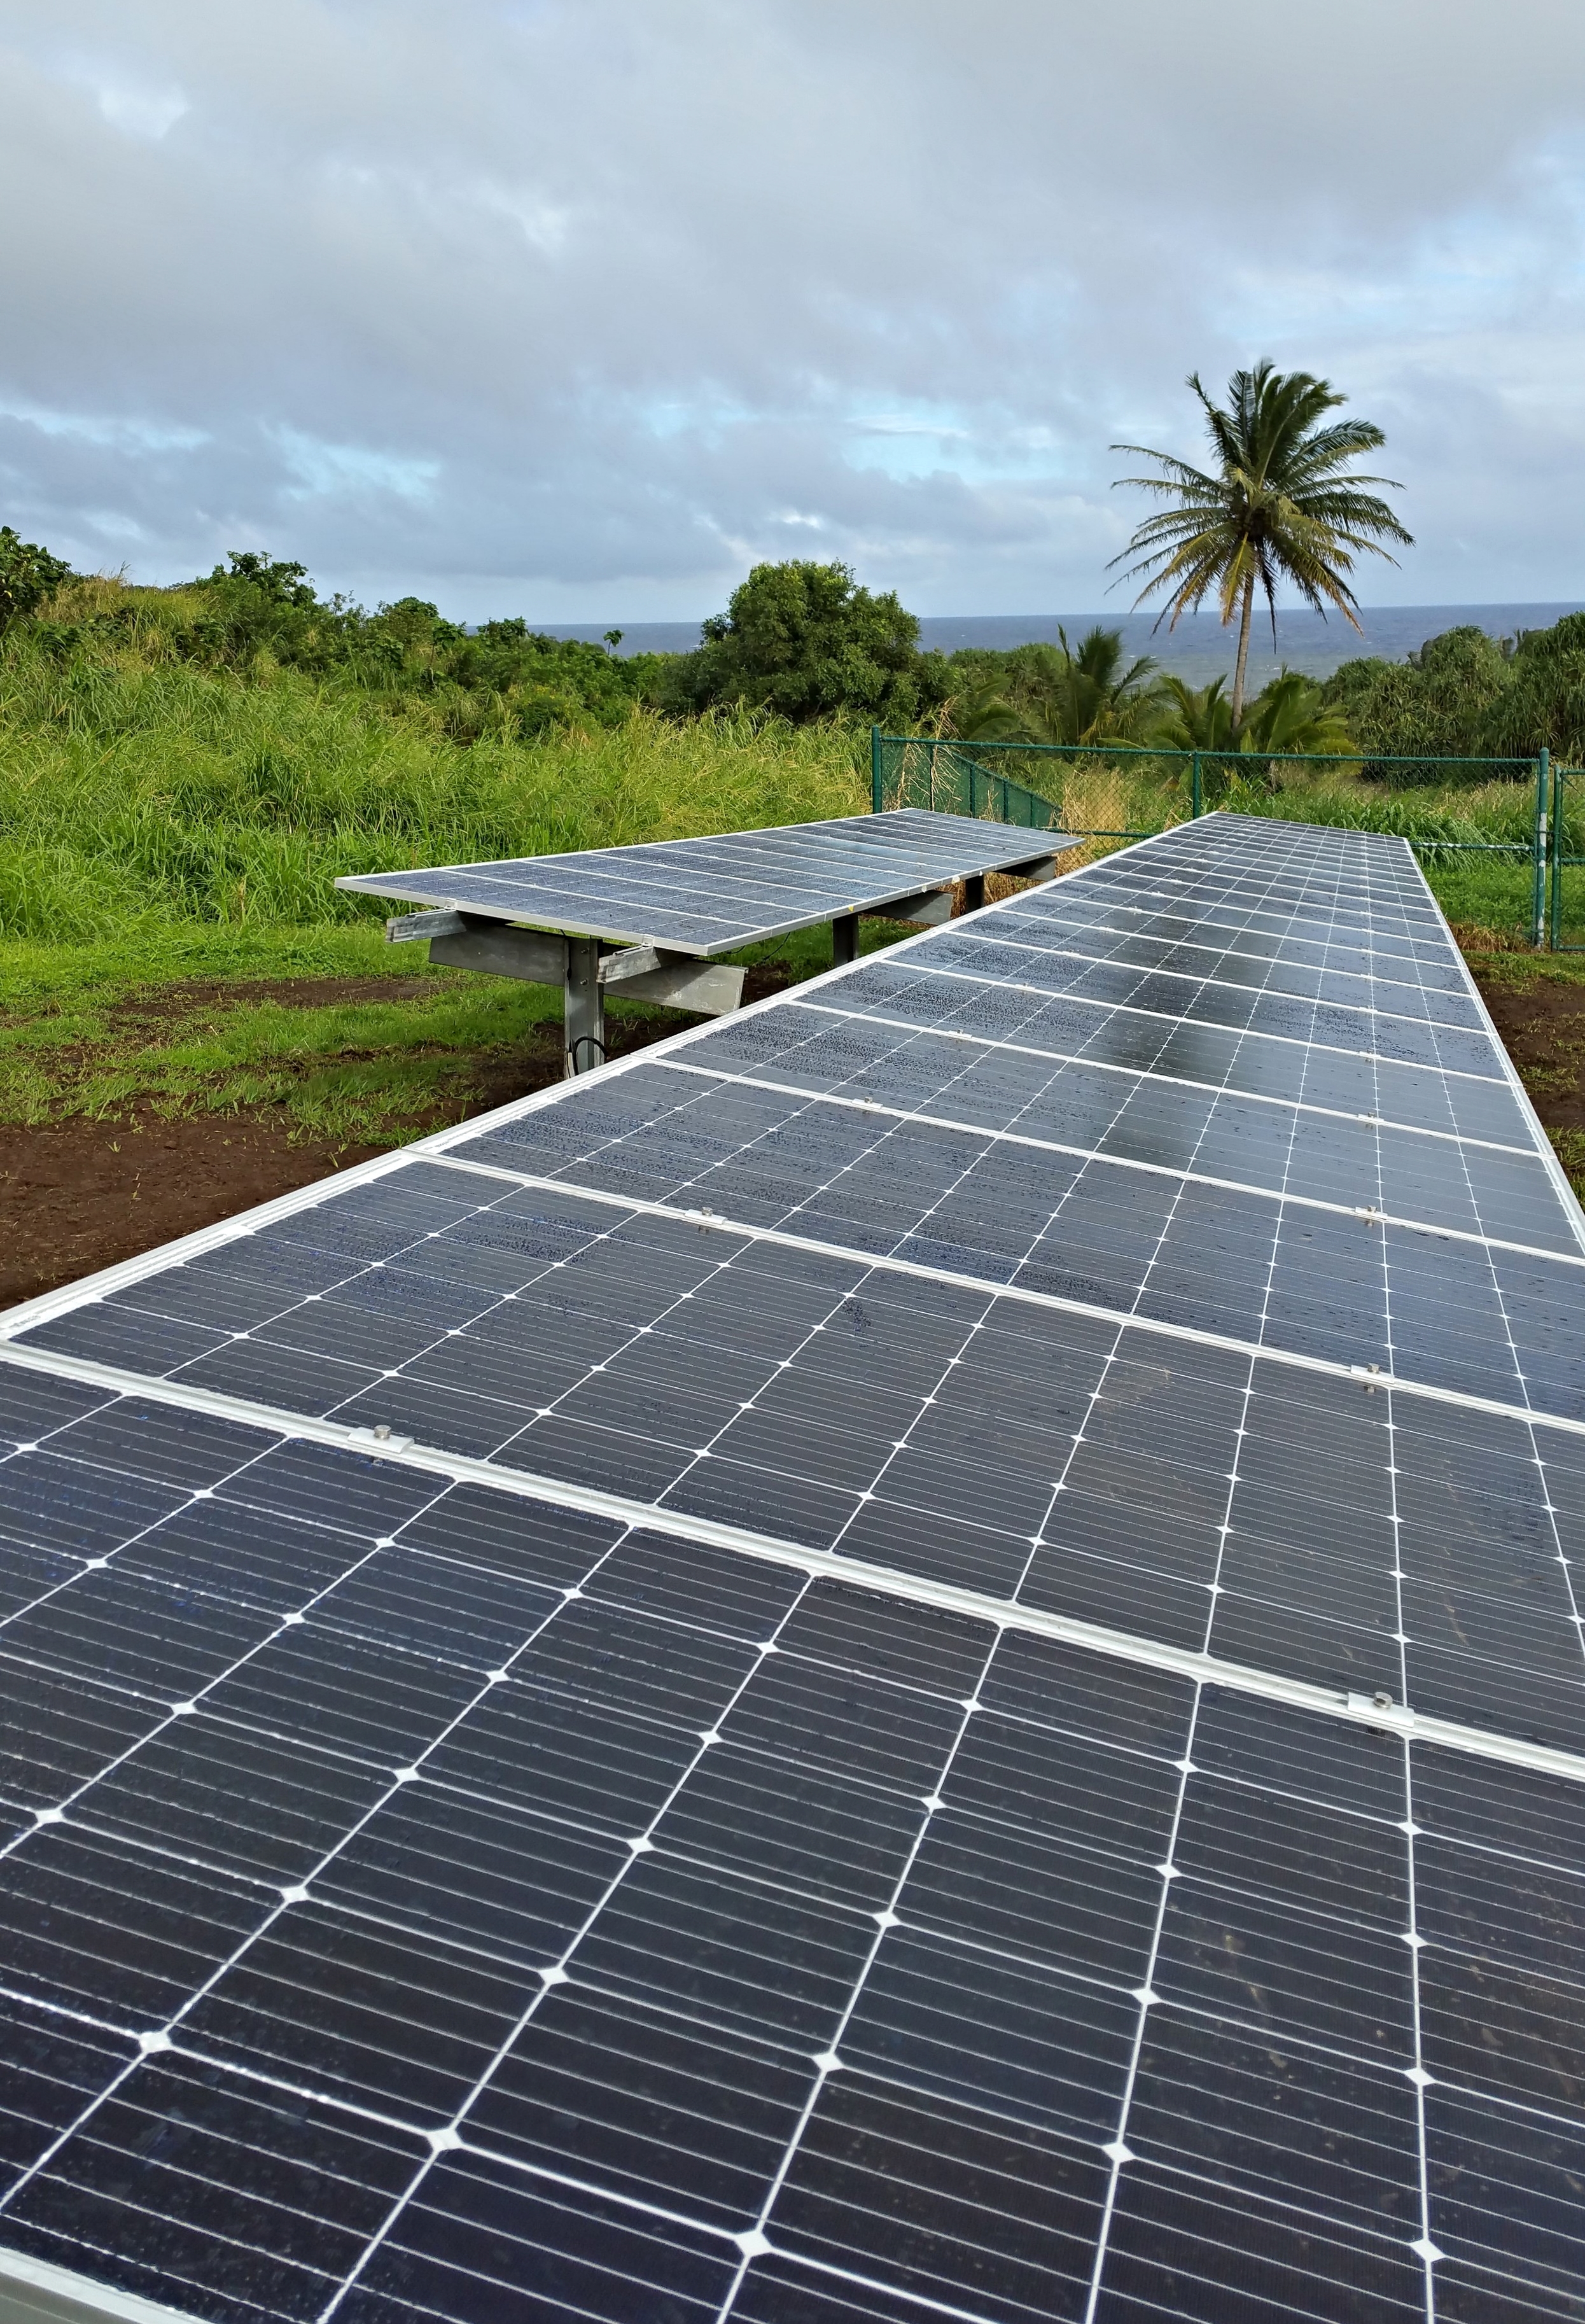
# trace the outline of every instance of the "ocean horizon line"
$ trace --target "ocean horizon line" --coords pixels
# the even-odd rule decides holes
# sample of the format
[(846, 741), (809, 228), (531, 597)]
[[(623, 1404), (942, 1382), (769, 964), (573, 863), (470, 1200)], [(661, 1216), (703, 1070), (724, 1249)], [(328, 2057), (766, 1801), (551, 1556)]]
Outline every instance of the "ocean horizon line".
[[(1276, 650), (1268, 618), (1258, 616), (1250, 641), (1249, 678), (1261, 684), (1284, 666), (1321, 678), (1345, 661), (1370, 656), (1400, 662), (1433, 637), (1456, 626), (1474, 626), (1498, 639), (1551, 624), (1569, 613), (1585, 611), (1585, 600), (1425, 604), (1413, 606), (1360, 606), (1360, 635), (1335, 613), (1328, 619), (1305, 607), (1277, 607)], [(1092, 626), (1120, 630), (1129, 656), (1148, 655), (1164, 669), (1198, 684), (1231, 670), (1237, 631), (1209, 612), (1184, 617), (1171, 632), (1154, 611), (1101, 611), (1032, 614), (920, 615), (920, 645), (924, 650), (1009, 650), (1023, 643), (1055, 643), (1064, 629), (1071, 643)], [(539, 634), (597, 642), (620, 630), (619, 654), (691, 651), (700, 643), (701, 622), (610, 620), (604, 622), (528, 622)]]

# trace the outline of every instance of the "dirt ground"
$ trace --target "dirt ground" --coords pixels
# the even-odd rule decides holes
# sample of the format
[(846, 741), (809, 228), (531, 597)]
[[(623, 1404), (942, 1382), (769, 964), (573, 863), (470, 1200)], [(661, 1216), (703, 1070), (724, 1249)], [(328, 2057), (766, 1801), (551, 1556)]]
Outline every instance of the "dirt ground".
[[(306, 1136), (275, 1111), (167, 1114), (135, 1106), (109, 1120), (78, 1116), (32, 1126), (0, 1124), (0, 1306), (9, 1305), (331, 1175), (381, 1150), (370, 1146), (335, 1146)], [(1507, 958), (1473, 964), (1489, 1008), (1542, 1117), (1579, 1181), (1585, 1166), (1585, 981), (1546, 973), (1542, 964)], [(198, 1008), (272, 999), (288, 1007), (319, 1007), (369, 998), (390, 1001), (404, 996), (401, 980), (304, 979), (152, 992), (124, 1006), (149, 1026), (189, 1015)], [(559, 1028), (547, 1023), (481, 1076), (461, 1118), (469, 1118), (554, 1081), (560, 1074)], [(613, 1056), (626, 1054), (696, 1019), (676, 1016), (610, 1021)], [(760, 999), (788, 981), (775, 970), (751, 970), (744, 999)], [(447, 1117), (437, 1115), (411, 1126), (438, 1129)]]
[(1485, 971), (1476, 963), (1477, 980), (1497, 1028), (1544, 1125), (1554, 1132), (1585, 1132), (1585, 982), (1535, 973), (1515, 982), (1511, 973)]
[[(276, 1110), (163, 1114), (150, 1107), (134, 1107), (106, 1120), (81, 1115), (38, 1125), (0, 1124), (0, 1307), (8, 1306), (331, 1175), (383, 1149), (365, 1145), (336, 1146), (306, 1136)], [(287, 1006), (319, 1008), (348, 1001), (402, 999), (404, 981), (337, 978), (182, 988), (124, 1003), (124, 1010), (150, 1026), (189, 1017), (197, 1009), (272, 999)], [(456, 1117), (438, 1113), (411, 1126), (427, 1131), (488, 1111), (560, 1078), (559, 1025), (548, 1022), (480, 1075), (470, 1101)], [(648, 1019), (608, 1018), (611, 1056), (622, 1056), (698, 1020), (673, 1011)], [(751, 971), (744, 999), (761, 998), (787, 981), (772, 971)]]

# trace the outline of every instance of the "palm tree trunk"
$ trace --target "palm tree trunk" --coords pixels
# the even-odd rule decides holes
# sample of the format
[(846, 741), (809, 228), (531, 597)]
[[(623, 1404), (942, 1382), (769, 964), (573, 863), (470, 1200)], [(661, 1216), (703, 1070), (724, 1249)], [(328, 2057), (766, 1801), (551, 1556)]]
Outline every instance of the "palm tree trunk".
[(1236, 744), (1242, 721), (1247, 660), (1252, 615), (1254, 576), (1252, 573), (1247, 576), (1244, 590), (1237, 659), (1230, 707), (1232, 737)]

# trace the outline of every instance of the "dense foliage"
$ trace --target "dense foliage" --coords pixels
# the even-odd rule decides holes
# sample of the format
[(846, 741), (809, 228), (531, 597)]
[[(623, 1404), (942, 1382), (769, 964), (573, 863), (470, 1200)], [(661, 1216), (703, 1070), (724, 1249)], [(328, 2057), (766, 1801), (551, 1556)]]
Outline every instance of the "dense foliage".
[(1358, 745), (1374, 757), (1431, 755), (1532, 759), (1542, 746), (1571, 763), (1585, 762), (1585, 614), (1571, 614), (1551, 627), (1497, 642), (1475, 627), (1459, 627), (1429, 641), (1404, 664), (1370, 657), (1346, 663), (1325, 683), (1325, 699), (1344, 719)]
[[(854, 763), (868, 724), (991, 742), (1138, 745), (1244, 754), (1321, 753), (1351, 760), (1368, 779), (1394, 757), (1531, 758), (1543, 743), (1563, 761), (1585, 760), (1585, 614), (1503, 642), (1464, 626), (1431, 640), (1404, 664), (1367, 658), (1344, 664), (1325, 684), (1284, 670), (1235, 716), (1225, 680), (1195, 689), (1144, 658), (1128, 664), (1117, 629), (1006, 651), (920, 652), (918, 623), (892, 593), (871, 593), (842, 565), (796, 561), (754, 567), (692, 654), (619, 656), (608, 646), (548, 636), (514, 616), (465, 629), (417, 596), (368, 609), (319, 593), (302, 565), (239, 551), (207, 575), (168, 589), (73, 576), (50, 551), (0, 527), (0, 734), (13, 770), (50, 734), (166, 730), (170, 781), (223, 816), (238, 811), (296, 818), (303, 733), (374, 737), (376, 760), (393, 750), (493, 754), (562, 737), (620, 733), (637, 716), (686, 727), (703, 715), (801, 728), (829, 725)], [(272, 730), (244, 779), (223, 734)], [(195, 721), (213, 733), (220, 756), (194, 764)], [(244, 711), (241, 696), (278, 696), (276, 712)]]
[(442, 618), (433, 604), (410, 596), (371, 613), (342, 598), (321, 599), (302, 566), (245, 551), (198, 580), (172, 589), (127, 588), (111, 581), (57, 582), (41, 639), (63, 664), (132, 651), (145, 659), (170, 661), (259, 681), (284, 669), (377, 693), (426, 699), (437, 708), (447, 734), (465, 742), (487, 733), (525, 739), (575, 725), (617, 725), (652, 691), (657, 672), (671, 657), (640, 656), (619, 660), (602, 646), (531, 632), (521, 619), (492, 621), (472, 632)]
[(38, 545), (23, 541), (11, 526), (0, 527), (0, 631), (32, 614), (71, 576), (69, 565)]
[(1158, 721), (1161, 711), (1161, 679), (1154, 660), (1145, 656), (1125, 666), (1120, 632), (1096, 627), (1089, 632), (1074, 650), (1060, 628), (1058, 646), (1033, 643), (1002, 655), (976, 657), (981, 666), (954, 701), (951, 716), (954, 732), (965, 739), (1075, 744), (1142, 740)]
[(726, 613), (705, 622), (700, 649), (677, 659), (662, 684), (659, 699), (666, 708), (687, 711), (738, 704), (798, 722), (846, 713), (906, 731), (945, 698), (949, 682), (945, 658), (918, 651), (919, 624), (891, 592), (878, 595), (858, 585), (845, 565), (791, 561), (757, 566), (733, 594)]

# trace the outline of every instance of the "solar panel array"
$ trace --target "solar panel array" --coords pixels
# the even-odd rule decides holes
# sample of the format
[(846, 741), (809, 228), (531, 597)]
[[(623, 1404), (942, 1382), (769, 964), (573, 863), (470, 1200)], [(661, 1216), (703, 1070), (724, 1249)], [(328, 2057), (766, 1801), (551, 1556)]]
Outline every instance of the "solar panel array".
[(650, 940), (687, 954), (711, 956), (1028, 861), (1076, 843), (1056, 835), (908, 807), (882, 814), (574, 853), (344, 877), (335, 883), (343, 890), (621, 940)]
[(1585, 2166), (1585, 1668), (1575, 1571), (1585, 1499), (1584, 1226), (1406, 848), (1372, 836), (1217, 816), (22, 1312), (0, 1356), (3, 1711), (0, 2258), (217, 2319), (734, 2319), (734, 2324), (1009, 2324), (1015, 2319), (1562, 2319), (1585, 2312), (1579, 2187)]

